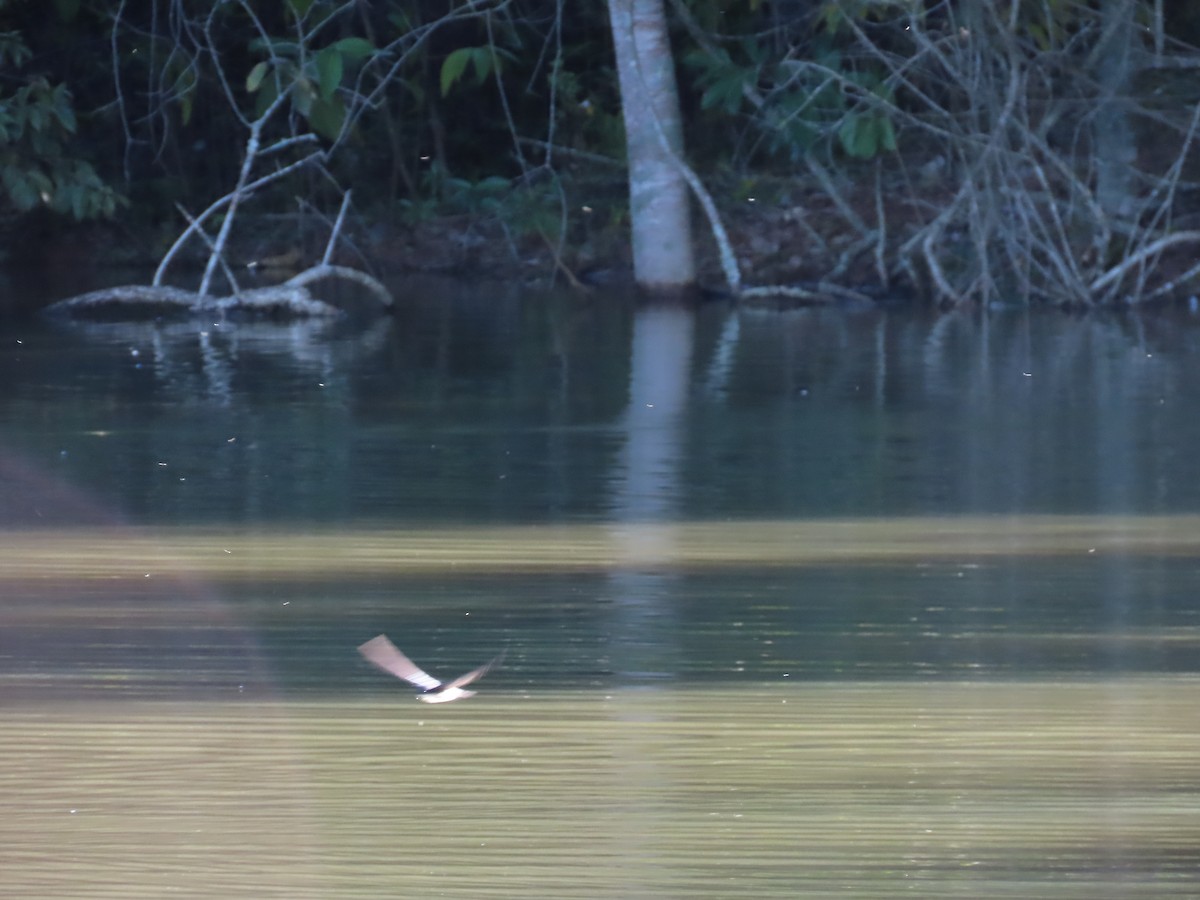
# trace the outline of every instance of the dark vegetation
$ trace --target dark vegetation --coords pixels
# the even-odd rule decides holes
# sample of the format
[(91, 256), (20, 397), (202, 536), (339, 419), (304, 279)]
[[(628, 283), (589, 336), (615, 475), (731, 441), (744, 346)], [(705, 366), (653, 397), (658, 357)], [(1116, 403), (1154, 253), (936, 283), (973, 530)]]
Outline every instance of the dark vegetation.
[[(9, 264), (60, 254), (162, 264), (155, 282), (171, 281), (167, 263), (203, 265), (200, 293), (235, 288), (247, 265), (289, 271), (332, 262), (382, 272), (414, 269), (584, 281), (624, 269), (628, 222), (620, 108), (604, 4), (540, 0), (477, 2), (289, 0), (275, 4), (189, 0), (56, 0), (50, 4), (0, 0), (0, 207)], [(1195, 143), (1200, 122), (1200, 11), (1159, 0), (980, 0), (976, 2), (829, 0), (729, 3), (718, 0), (668, 0), (687, 127), (688, 159), (717, 203), (747, 283), (787, 287), (801, 301), (912, 296), (941, 303), (1040, 302), (1076, 307), (1146, 303), (1188, 296), (1200, 271), (1200, 170)], [(718, 251), (712, 244), (704, 276), (719, 284)]]

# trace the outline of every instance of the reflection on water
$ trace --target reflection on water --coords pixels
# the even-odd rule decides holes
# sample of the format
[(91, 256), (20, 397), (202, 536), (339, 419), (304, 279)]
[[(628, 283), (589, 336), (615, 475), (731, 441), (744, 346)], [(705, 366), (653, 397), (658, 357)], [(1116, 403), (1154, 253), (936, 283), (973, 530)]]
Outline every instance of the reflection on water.
[[(768, 316), (713, 306), (663, 322), (618, 303), (567, 303), (489, 289), (450, 297), (417, 287), (396, 289), (405, 298), (394, 320), (365, 327), (284, 328), (123, 326), (62, 331), (28, 326), (0, 341), (1, 460), (12, 453), (97, 493), (141, 524), (256, 521), (416, 523), (610, 521), (653, 502), (688, 519), (1026, 514), (1194, 513), (1200, 506), (1192, 449), (1200, 443), (1200, 395), (1190, 389), (1200, 350), (1194, 322), (1101, 317), (847, 314), (829, 309)], [(659, 415), (645, 404), (666, 404), (670, 415)]]
[[(908, 316), (809, 309), (775, 317), (713, 305), (698, 312), (532, 299), (510, 289), (450, 297), (405, 290), (394, 320), (278, 328), (268, 323), (27, 330), (0, 348), (0, 895), (19, 897), (897, 897), (1155, 897), (1200, 895), (1197, 664), (1200, 647), (1200, 494), (1194, 329), (1102, 317)], [(507, 648), (505, 663), (470, 701), (430, 708), (366, 667), (353, 648), (384, 631), (433, 672), (459, 672)]]
[(469, 702), (431, 709), (404, 692), (375, 699), (285, 702), (56, 704), (8, 709), (0, 742), (5, 810), (0, 826), (6, 895), (26, 897), (650, 897), (943, 896), (1136, 897), (1193, 896), (1200, 887), (1196, 785), (1200, 783), (1195, 681), (1162, 678), (991, 684), (750, 684), (736, 688), (553, 692), (492, 691)]

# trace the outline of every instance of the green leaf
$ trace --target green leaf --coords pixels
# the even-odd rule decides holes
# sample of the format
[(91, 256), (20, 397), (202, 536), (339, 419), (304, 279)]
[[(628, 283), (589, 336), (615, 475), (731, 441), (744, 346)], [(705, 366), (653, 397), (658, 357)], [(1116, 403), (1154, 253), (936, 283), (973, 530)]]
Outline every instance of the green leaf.
[(869, 121), (858, 115), (851, 115), (846, 118), (838, 132), (839, 141), (844, 151), (853, 158), (862, 159), (870, 158), (875, 152), (875, 139), (873, 130), (869, 127)]
[(446, 96), (455, 83), (461, 78), (469, 61), (471, 60), (474, 48), (464, 47), (454, 51), (447, 56), (443, 63), (440, 74), (440, 88), (442, 97)]
[(706, 109), (716, 107), (728, 113), (735, 113), (740, 106), (743, 96), (743, 81), (740, 72), (735, 71), (715, 81), (704, 93), (701, 100), (701, 108)]
[(254, 53), (264, 53), (273, 57), (284, 57), (294, 60), (300, 56), (301, 45), (295, 42), (274, 38), (263, 38), (259, 37), (249, 41), (248, 49)]
[(76, 127), (76, 119), (74, 119), (74, 109), (72, 109), (70, 103), (55, 103), (53, 107), (50, 107), (50, 112), (54, 113), (54, 118), (59, 120), (59, 123), (64, 131), (73, 134)]
[(334, 42), (331, 47), (336, 48), (343, 58), (352, 62), (359, 62), (369, 57), (375, 53), (375, 47), (370, 41), (357, 37), (348, 37)]
[(47, 123), (47, 115), (45, 106), (39, 101), (31, 102), (26, 111), (26, 120), (30, 129), (35, 132), (39, 132), (43, 130)]
[(70, 94), (64, 85), (57, 85), (53, 91), (50, 109), (54, 116), (65, 131), (69, 133), (74, 133), (76, 129), (76, 117), (70, 102)]
[(483, 193), (501, 193), (510, 189), (512, 183), (509, 179), (499, 176), (490, 176), (474, 184), (474, 189)]
[(0, 32), (0, 65), (6, 62), (14, 67), (18, 67), (31, 58), (32, 53), (19, 32), (10, 31), (8, 32)]
[(480, 46), (472, 49), (471, 56), (475, 71), (477, 83), (482, 84), (492, 72), (494, 63), (498, 67), (499, 61), (498, 57), (494, 57), (490, 50), (487, 46)]
[(255, 65), (247, 76), (246, 83), (246, 88), (248, 93), (254, 93), (261, 85), (269, 69), (269, 63), (265, 60)]
[(324, 48), (318, 53), (316, 59), (316, 66), (318, 74), (319, 93), (322, 99), (330, 100), (341, 83), (343, 72), (343, 62), (341, 52), (334, 46)]
[(256, 110), (255, 114), (256, 118), (261, 117), (277, 98), (279, 93), (278, 86), (276, 79), (269, 79), (264, 82), (262, 89), (257, 94), (257, 98), (255, 104)]
[(760, 43), (756, 38), (748, 37), (739, 42), (744, 54), (756, 67), (760, 67), (767, 62), (768, 52), (767, 43)]
[(340, 98), (335, 96), (331, 99), (319, 98), (315, 99), (307, 118), (314, 131), (331, 141), (335, 140), (340, 136), (345, 120), (345, 108)]
[(318, 99), (318, 95), (311, 82), (307, 77), (299, 76), (291, 87), (292, 101), (297, 111), (306, 118), (310, 115), (314, 101)]

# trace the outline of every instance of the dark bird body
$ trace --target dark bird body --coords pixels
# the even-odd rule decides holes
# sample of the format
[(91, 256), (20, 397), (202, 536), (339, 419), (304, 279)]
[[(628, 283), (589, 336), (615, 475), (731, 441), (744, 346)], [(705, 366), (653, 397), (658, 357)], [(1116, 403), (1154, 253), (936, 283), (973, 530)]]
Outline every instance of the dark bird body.
[(429, 703), (443, 703), (472, 696), (477, 692), (463, 689), (468, 685), (481, 678), (503, 659), (503, 652), (489, 662), (449, 682), (443, 683), (418, 667), (384, 635), (380, 634), (358, 647), (358, 651), (368, 661), (380, 669), (406, 681), (421, 689), (416, 699)]

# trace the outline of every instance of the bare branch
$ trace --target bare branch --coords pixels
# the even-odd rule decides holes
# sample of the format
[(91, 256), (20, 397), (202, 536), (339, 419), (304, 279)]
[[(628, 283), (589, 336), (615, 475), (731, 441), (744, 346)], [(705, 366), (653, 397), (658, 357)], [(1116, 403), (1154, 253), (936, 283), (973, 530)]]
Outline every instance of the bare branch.
[(337, 217), (328, 240), (321, 264), (325, 267), (329, 265), (351, 200), (351, 191), (346, 191)]
[(317, 160), (323, 159), (325, 154), (318, 151), (245, 185), (223, 196), (201, 212), (183, 233), (179, 236), (165, 255), (155, 273), (152, 283), (156, 286), (160, 284), (171, 261), (188, 238), (212, 215), (229, 204), (240, 191), (242, 197), (247, 196), (265, 185), (284, 177), (301, 168)]
[(1176, 244), (1196, 242), (1200, 241), (1200, 230), (1190, 230), (1165, 236), (1144, 247), (1107, 271), (1101, 276), (1093, 281), (1089, 286), (1092, 291), (1098, 291), (1123, 277), (1133, 268), (1151, 257)]

